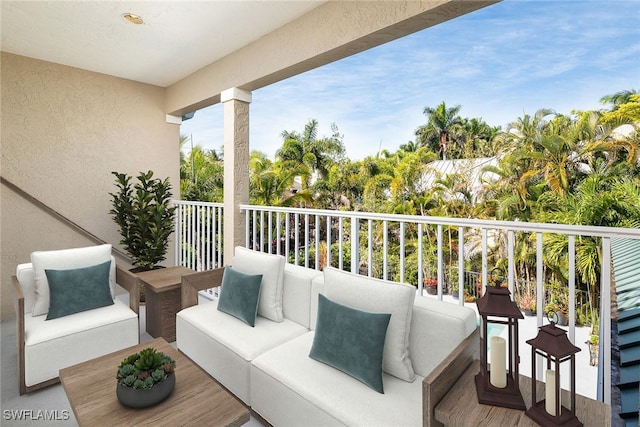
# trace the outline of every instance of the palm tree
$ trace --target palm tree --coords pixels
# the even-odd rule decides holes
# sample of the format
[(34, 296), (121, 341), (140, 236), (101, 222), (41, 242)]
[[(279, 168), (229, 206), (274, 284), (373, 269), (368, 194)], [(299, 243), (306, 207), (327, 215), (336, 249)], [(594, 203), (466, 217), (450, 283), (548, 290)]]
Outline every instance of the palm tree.
[(309, 190), (305, 190), (297, 191), (294, 187), (294, 181), (297, 176), (304, 176), (308, 171), (304, 168), (292, 168), (285, 165), (281, 162), (273, 162), (267, 158), (265, 154), (255, 150), (251, 152), (249, 161), (250, 175), (250, 202), (257, 205), (280, 206), (298, 206), (312, 202), (311, 194)]
[(336, 125), (332, 123), (332, 136), (328, 138), (317, 139), (318, 122), (312, 118), (305, 126), (303, 133), (299, 133), (295, 131), (283, 131), (281, 135), (284, 141), (282, 146), (276, 153), (276, 157), (291, 166), (295, 168), (303, 166), (307, 168), (308, 172), (304, 177), (302, 184), (304, 190), (309, 187), (309, 179), (314, 172), (318, 174), (319, 178), (326, 179), (331, 165), (344, 159), (345, 150), (341, 136)]
[(449, 145), (453, 136), (459, 129), (461, 123), (458, 114), (462, 106), (458, 105), (451, 108), (447, 108), (443, 100), (436, 108), (426, 107), (423, 112), (428, 118), (427, 124), (420, 127), (415, 131), (420, 146), (425, 146), (435, 152), (440, 152), (443, 159), (446, 159), (446, 154), (449, 149)]
[(629, 90), (625, 90), (612, 94), (603, 96), (600, 100), (601, 105), (613, 104), (613, 111), (617, 110), (620, 106), (624, 104), (629, 103), (633, 95), (639, 95), (640, 93), (638, 90), (633, 89)]
[(224, 177), (222, 160), (219, 154), (214, 150), (205, 150), (198, 146), (191, 148), (191, 152), (188, 158), (181, 153), (180, 180), (180, 193), (183, 199), (188, 200), (216, 202), (221, 202), (223, 199), (223, 185)]

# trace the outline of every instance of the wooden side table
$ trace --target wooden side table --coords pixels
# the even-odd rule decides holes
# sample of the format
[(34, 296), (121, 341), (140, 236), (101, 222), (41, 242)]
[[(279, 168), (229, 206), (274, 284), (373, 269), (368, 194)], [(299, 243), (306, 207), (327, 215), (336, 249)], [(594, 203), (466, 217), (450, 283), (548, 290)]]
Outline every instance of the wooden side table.
[[(478, 403), (474, 378), (480, 371), (479, 361), (475, 360), (468, 368), (435, 408), (435, 419), (445, 426), (517, 426), (535, 427), (539, 425), (526, 415), (524, 411), (482, 404)], [(576, 414), (578, 418), (585, 426), (604, 427), (611, 425), (611, 409), (609, 405), (588, 398), (580, 395), (576, 395)], [(531, 378), (521, 375), (519, 385), (526, 406), (531, 407)], [(538, 400), (542, 398), (542, 383), (538, 381)], [(569, 401), (568, 391), (564, 391), (563, 398), (564, 403)]]
[(194, 273), (194, 271), (188, 268), (180, 266), (176, 266), (137, 273), (140, 283), (145, 286), (145, 291), (146, 331), (154, 338), (161, 337), (165, 338), (168, 342), (173, 342), (176, 338), (176, 314), (181, 308), (181, 281), (183, 275)]

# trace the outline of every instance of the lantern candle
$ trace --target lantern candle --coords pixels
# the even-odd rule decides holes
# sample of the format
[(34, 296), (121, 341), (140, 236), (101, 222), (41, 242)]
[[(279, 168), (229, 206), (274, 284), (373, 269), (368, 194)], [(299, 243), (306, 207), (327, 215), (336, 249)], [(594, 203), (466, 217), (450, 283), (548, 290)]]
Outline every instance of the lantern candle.
[(506, 342), (504, 338), (495, 336), (490, 339), (491, 358), (490, 377), (490, 382), (494, 387), (503, 388), (507, 386), (506, 363)]
[(547, 368), (546, 373), (545, 396), (545, 409), (550, 415), (555, 416), (556, 414), (556, 380), (555, 371)]

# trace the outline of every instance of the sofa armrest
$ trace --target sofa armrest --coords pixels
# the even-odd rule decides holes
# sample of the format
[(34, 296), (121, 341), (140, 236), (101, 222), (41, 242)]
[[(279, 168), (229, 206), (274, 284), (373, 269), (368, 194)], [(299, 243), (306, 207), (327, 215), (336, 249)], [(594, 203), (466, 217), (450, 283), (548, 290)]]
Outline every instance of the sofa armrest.
[(222, 277), (224, 272), (224, 268), (216, 268), (218, 269), (209, 270), (186, 275), (182, 276), (181, 296), (182, 308), (187, 308), (198, 304), (198, 291), (220, 286), (222, 282)]
[(423, 381), (423, 427), (443, 426), (434, 418), (434, 410), (436, 406), (452, 387), (473, 361), (478, 358), (479, 352), (479, 330), (477, 327), (476, 330), (461, 342)]
[(25, 367), (24, 363), (25, 357), (25, 319), (24, 296), (22, 288), (16, 276), (12, 276), (13, 290), (13, 301), (16, 317), (16, 323), (17, 329), (16, 333), (17, 337), (18, 364), (19, 382), (19, 394), (22, 395), (27, 391), (25, 379)]
[(121, 286), (129, 292), (130, 308), (137, 314), (139, 314), (140, 289), (139, 280), (136, 274), (129, 271), (125, 269), (118, 265), (116, 265), (116, 283)]

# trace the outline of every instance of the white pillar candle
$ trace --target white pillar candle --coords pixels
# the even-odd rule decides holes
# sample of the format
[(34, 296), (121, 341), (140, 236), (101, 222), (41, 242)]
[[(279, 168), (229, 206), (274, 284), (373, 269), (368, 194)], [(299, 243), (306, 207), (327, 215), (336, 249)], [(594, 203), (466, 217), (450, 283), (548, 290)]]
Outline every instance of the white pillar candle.
[(507, 386), (506, 363), (506, 342), (504, 338), (493, 336), (490, 340), (491, 363), (490, 368), (490, 382), (494, 387), (503, 388)]
[(545, 392), (545, 409), (550, 415), (555, 416), (556, 414), (556, 389), (555, 391), (556, 380), (555, 371), (550, 369), (546, 369)]

